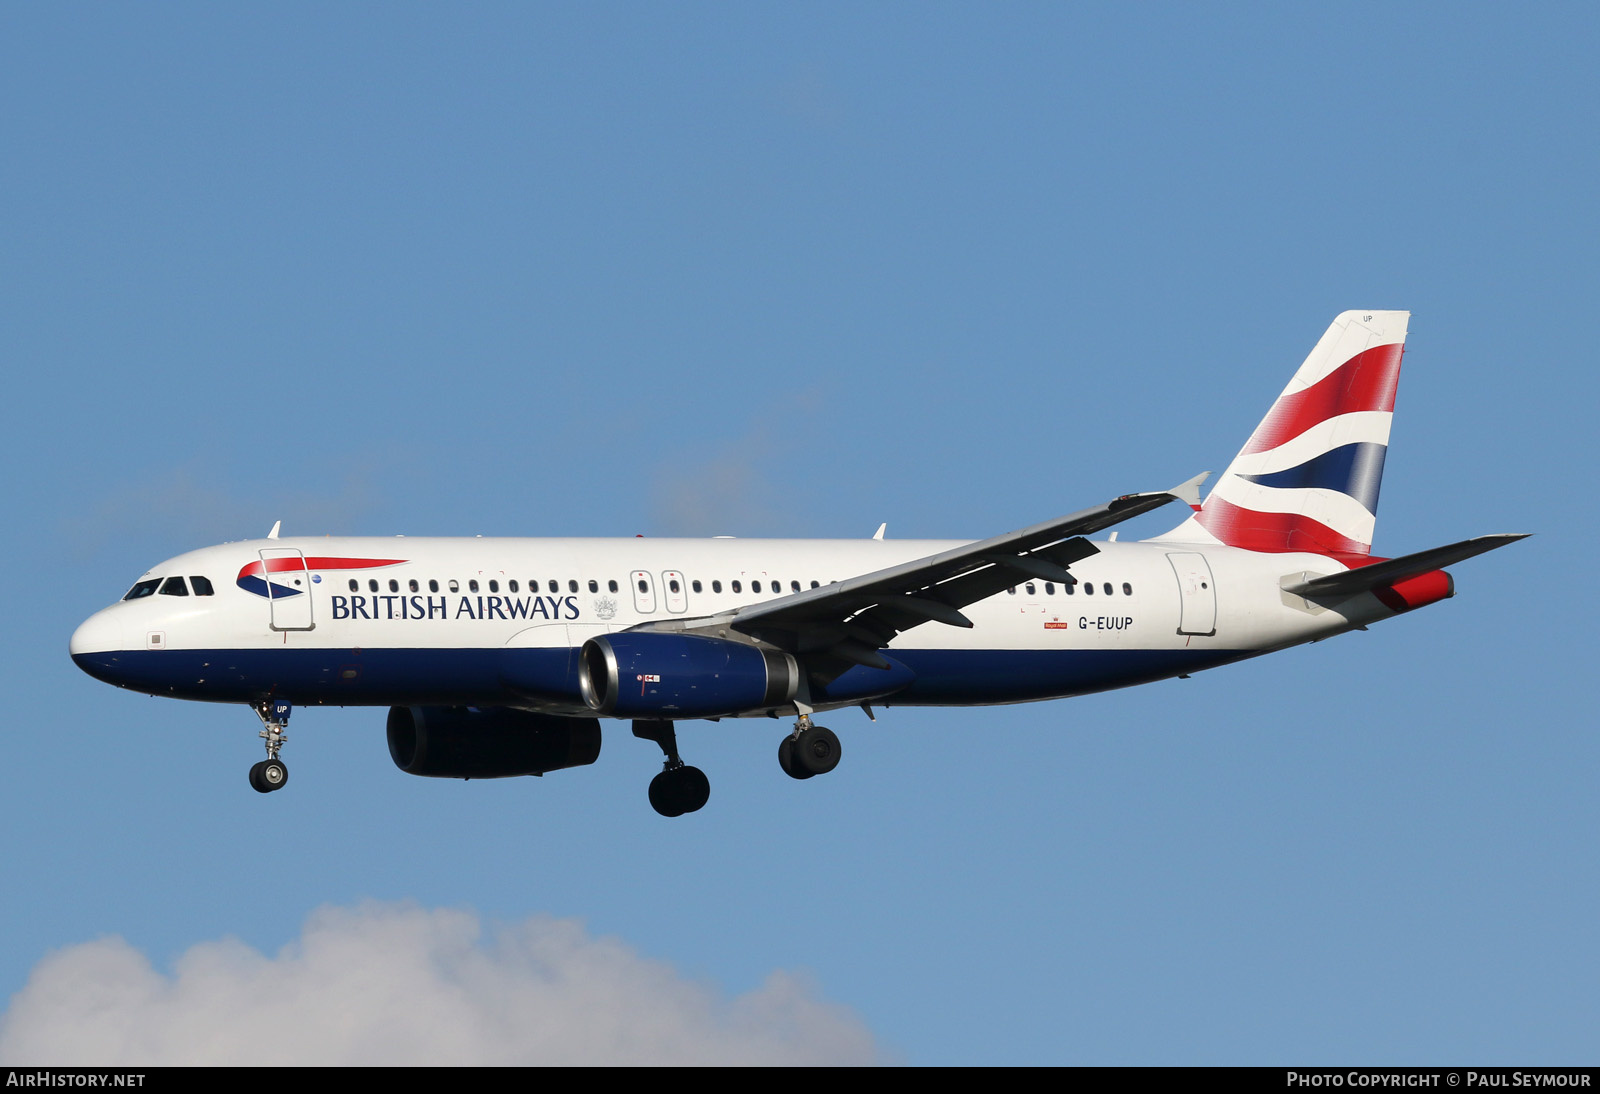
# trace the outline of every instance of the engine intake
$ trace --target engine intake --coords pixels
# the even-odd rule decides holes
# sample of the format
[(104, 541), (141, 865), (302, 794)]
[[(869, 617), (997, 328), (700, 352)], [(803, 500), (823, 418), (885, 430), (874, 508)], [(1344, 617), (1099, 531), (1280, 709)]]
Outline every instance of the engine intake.
[(590, 638), (582, 647), (578, 674), (581, 692), (588, 707), (602, 714), (638, 718), (688, 718), (725, 716), (788, 705), (797, 693), (800, 676), (797, 660), (787, 653), (709, 637), (655, 632), (626, 632)]
[(569, 718), (504, 708), (482, 710), (459, 707), (396, 707), (389, 710), (386, 729), (390, 754), (397, 767), (411, 775), (452, 778), (491, 778), (530, 775), (595, 763), (601, 748), (600, 726), (597, 718)]

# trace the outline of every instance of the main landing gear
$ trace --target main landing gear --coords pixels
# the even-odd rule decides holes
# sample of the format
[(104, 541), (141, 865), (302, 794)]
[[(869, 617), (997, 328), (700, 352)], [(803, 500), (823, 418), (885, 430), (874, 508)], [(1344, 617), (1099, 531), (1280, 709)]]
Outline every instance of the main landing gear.
[(285, 727), (292, 711), (292, 705), (285, 701), (262, 700), (252, 706), (265, 727), (259, 736), (265, 740), (268, 759), (252, 766), (249, 773), (249, 781), (252, 788), (263, 794), (280, 789), (286, 784), (288, 777), (287, 766), (279, 758), (279, 753), (286, 740)]
[(806, 779), (830, 772), (837, 766), (841, 757), (841, 747), (838, 737), (828, 728), (812, 725), (809, 713), (801, 713), (792, 734), (781, 741), (778, 754), (779, 764), (783, 771), (794, 779)]
[(649, 721), (637, 720), (632, 723), (635, 737), (657, 742), (666, 757), (663, 771), (654, 777), (649, 787), (649, 799), (653, 808), (664, 817), (675, 817), (701, 809), (709, 799), (709, 780), (700, 769), (685, 764), (678, 753), (674, 725), (671, 721)]

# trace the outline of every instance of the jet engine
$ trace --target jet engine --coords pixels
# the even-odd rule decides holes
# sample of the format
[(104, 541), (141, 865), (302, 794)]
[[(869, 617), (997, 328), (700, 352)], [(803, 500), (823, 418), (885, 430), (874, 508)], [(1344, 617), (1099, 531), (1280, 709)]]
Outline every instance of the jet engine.
[(624, 632), (591, 638), (582, 646), (578, 675), (583, 698), (590, 708), (604, 715), (663, 720), (725, 716), (787, 705), (796, 696), (801, 672), (795, 658), (783, 652), (710, 637), (656, 632)]
[(595, 763), (601, 749), (601, 732), (597, 718), (569, 718), (504, 708), (484, 709), (457, 707), (396, 707), (390, 709), (387, 721), (388, 747), (397, 767), (412, 775), (467, 779), (532, 775)]

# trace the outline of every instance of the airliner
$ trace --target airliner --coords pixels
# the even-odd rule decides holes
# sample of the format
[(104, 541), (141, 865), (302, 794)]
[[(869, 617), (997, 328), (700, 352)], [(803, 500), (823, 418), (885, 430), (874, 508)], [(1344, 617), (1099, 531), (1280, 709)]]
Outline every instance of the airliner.
[[(537, 775), (596, 762), (603, 720), (622, 720), (665, 755), (648, 800), (665, 817), (699, 811), (710, 798), (707, 776), (681, 759), (674, 725), (681, 720), (739, 718), (795, 719), (777, 747), (781, 771), (802, 781), (834, 770), (842, 743), (813, 716), (846, 707), (967, 706), (1057, 699), (1181, 676), (1368, 626), (1454, 596), (1454, 580), (1442, 568), (1525, 537), (1493, 534), (1389, 559), (1370, 553), (1409, 312), (1352, 310), (1336, 318), (1202, 503), (1203, 474), (1168, 490), (1133, 494), (983, 541), (843, 540), (282, 537), (276, 524), (267, 538), (204, 548), (164, 561), (142, 575), (119, 601), (88, 618), (70, 638), (71, 657), (90, 677), (146, 695), (249, 705), (260, 719), (267, 758), (250, 768), (249, 784), (262, 794), (283, 788), (289, 772), (280, 755), (295, 707), (384, 706), (391, 759), (407, 774), (465, 779)], [(1178, 500), (1188, 511), (1172, 531), (1137, 543), (1087, 537)]]

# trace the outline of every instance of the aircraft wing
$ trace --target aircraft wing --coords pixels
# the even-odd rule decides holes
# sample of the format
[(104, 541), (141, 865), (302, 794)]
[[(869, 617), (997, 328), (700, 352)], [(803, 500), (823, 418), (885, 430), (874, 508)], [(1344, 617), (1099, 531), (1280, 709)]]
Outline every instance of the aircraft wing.
[(1309, 599), (1343, 597), (1360, 593), (1438, 569), (1526, 538), (1530, 534), (1492, 534), (1359, 567), (1340, 573), (1314, 578), (1285, 587), (1285, 591)]
[(1070, 565), (1099, 551), (1083, 537), (1179, 499), (1196, 506), (1205, 473), (1167, 491), (1125, 495), (1090, 509), (853, 578), (706, 617), (648, 623), (633, 629), (708, 632), (731, 629), (790, 652), (837, 658), (845, 668), (850, 663), (886, 668), (889, 664), (876, 652), (901, 632), (930, 621), (963, 627), (973, 626), (960, 609), (1028, 579), (1074, 583)]

